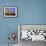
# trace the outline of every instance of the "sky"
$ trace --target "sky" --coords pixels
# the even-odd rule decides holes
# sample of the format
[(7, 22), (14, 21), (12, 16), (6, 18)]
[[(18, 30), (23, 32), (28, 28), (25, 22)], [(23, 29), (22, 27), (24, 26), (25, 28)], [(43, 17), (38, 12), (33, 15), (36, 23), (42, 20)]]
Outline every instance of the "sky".
[(15, 12), (15, 8), (5, 8), (7, 11), (7, 9), (13, 12)]

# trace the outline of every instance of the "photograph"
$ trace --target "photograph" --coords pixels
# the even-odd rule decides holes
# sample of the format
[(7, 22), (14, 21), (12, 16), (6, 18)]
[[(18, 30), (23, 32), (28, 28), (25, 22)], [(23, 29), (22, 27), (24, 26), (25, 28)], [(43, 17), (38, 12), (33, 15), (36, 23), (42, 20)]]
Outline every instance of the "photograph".
[(4, 17), (16, 17), (17, 15), (17, 8), (15, 7), (4, 7)]

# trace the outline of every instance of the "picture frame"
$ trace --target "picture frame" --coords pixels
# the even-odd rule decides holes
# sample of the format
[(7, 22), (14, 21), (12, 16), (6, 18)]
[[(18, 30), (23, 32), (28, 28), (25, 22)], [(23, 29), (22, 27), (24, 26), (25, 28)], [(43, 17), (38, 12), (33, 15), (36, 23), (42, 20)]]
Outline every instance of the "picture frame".
[(6, 6), (8, 7), (4, 7), (4, 17), (17, 17), (17, 7), (16, 7)]

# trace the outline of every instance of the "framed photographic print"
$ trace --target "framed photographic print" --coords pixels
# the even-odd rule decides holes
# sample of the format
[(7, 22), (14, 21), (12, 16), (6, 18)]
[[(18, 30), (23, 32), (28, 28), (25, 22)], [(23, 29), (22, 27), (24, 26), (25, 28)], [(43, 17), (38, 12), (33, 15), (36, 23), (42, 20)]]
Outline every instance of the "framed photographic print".
[(16, 17), (17, 15), (17, 8), (15, 7), (4, 7), (4, 17)]

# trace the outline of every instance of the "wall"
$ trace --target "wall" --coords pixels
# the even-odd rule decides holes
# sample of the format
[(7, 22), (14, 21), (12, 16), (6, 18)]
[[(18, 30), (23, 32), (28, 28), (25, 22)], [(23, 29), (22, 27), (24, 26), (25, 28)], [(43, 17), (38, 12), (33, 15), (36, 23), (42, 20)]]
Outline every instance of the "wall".
[[(17, 18), (5, 18), (3, 15), (3, 10), (4, 6), (14, 6), (18, 5), (17, 2), (18, 1), (12, 0), (0, 0), (0, 44), (7, 44), (9, 42), (8, 38), (8, 34), (11, 32), (16, 32), (16, 36), (18, 31), (17, 30)], [(18, 37), (15, 42), (17, 43), (18, 41), (17, 42)]]
[[(16, 32), (17, 33), (18, 32), (17, 27), (18, 24), (46, 24), (46, 0), (0, 0), (0, 44), (7, 44), (8, 42), (7, 35), (8, 37), (9, 32)], [(4, 18), (3, 15), (3, 6), (16, 6), (18, 9), (18, 16), (15, 18)], [(16, 42), (17, 44), (17, 39)]]

